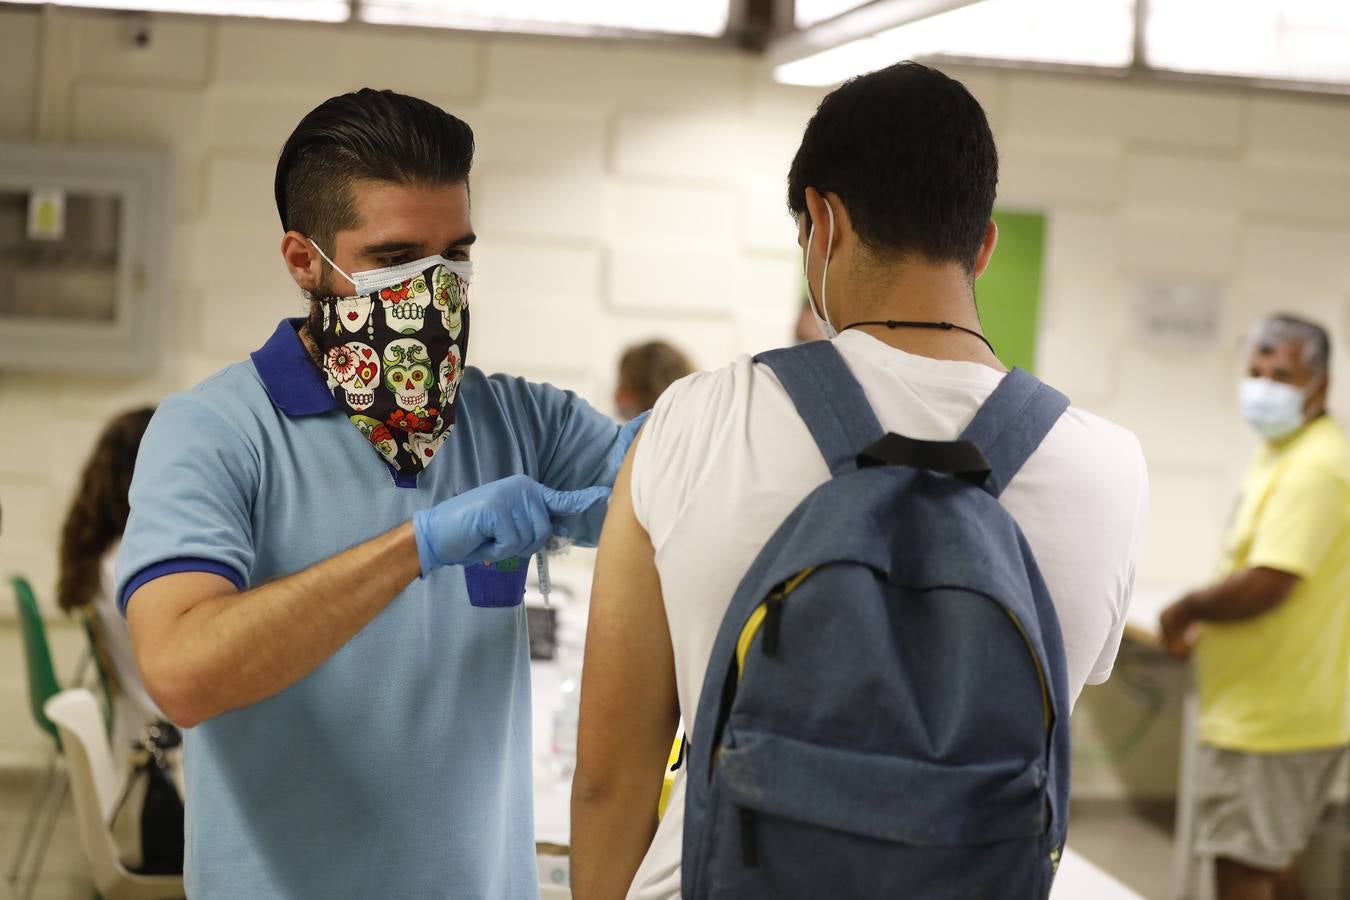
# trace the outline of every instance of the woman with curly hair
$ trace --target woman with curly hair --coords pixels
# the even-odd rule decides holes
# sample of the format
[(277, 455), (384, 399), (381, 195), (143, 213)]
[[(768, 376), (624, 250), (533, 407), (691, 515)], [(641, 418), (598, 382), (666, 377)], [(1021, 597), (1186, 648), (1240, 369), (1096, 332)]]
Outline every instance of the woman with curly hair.
[(114, 700), (113, 747), (120, 752), (142, 734), (146, 725), (165, 719), (144, 688), (135, 661), (127, 626), (115, 603), (113, 563), (129, 514), (128, 494), (139, 445), (154, 411), (150, 406), (121, 413), (106, 425), (87, 461), (63, 526), (57, 600), (64, 612), (87, 611)]

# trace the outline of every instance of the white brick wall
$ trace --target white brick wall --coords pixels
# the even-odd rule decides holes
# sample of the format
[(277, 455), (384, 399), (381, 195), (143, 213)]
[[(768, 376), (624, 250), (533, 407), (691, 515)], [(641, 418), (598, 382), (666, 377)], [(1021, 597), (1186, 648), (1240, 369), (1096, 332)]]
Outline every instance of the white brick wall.
[(1228, 277), (1237, 267), (1241, 229), (1235, 216), (1224, 214), (1181, 214), (1174, 210), (1140, 207), (1125, 207), (1120, 217), (1119, 262), (1124, 270), (1145, 273), (1175, 272), (1193, 276)]
[(1238, 161), (1207, 154), (1140, 151), (1129, 156), (1125, 166), (1125, 199), (1127, 203), (1171, 210), (1232, 210), (1235, 203), (1241, 204), (1250, 175)]
[(210, 77), (212, 29), (210, 22), (194, 17), (167, 17), (156, 21), (152, 42), (146, 47), (135, 47), (126, 39), (130, 24), (124, 16), (89, 16), (67, 19), (65, 52), (69, 53), (78, 77), (84, 80), (123, 83), (141, 83), (161, 86), (173, 84), (199, 89), (206, 86)]
[(745, 129), (742, 120), (674, 112), (649, 112), (620, 114), (617, 118), (613, 167), (620, 174), (663, 178), (700, 180), (720, 183), (738, 175), (738, 165), (728, 162), (745, 160)]
[(1350, 145), (1350, 108), (1346, 103), (1333, 99), (1301, 99), (1296, 101), (1259, 97), (1252, 100), (1249, 107), (1247, 133), (1252, 150), (1299, 156), (1325, 157), (1335, 161), (1343, 168), (1350, 162), (1346, 152)]
[[(606, 238), (613, 243), (652, 241), (677, 248), (717, 251), (738, 246), (740, 242), (739, 211), (740, 199), (736, 191), (721, 187), (708, 187), (656, 179), (630, 179), (610, 178), (606, 199)], [(790, 224), (784, 227), (790, 234)]]
[(1233, 93), (1210, 90), (1199, 91), (1176, 86), (1156, 87), (1106, 80), (1070, 80), (1030, 75), (1008, 79), (1008, 120), (1014, 129), (1034, 134), (1150, 145), (1172, 145), (1216, 150), (1235, 149), (1241, 140), (1243, 100)]
[(560, 242), (570, 244), (589, 244), (598, 240), (603, 229), (606, 182), (599, 174), (590, 175), (565, 169), (560, 173), (505, 171), (486, 159), (473, 177), (474, 204), (473, 213), (475, 232), (481, 235), (498, 234), (507, 237)]
[(0, 42), (5, 50), (0, 55), (0, 137), (13, 138), (29, 138), (35, 134), (38, 73), (38, 59), (40, 40), (39, 17), (30, 10), (0, 9)]
[[(707, 368), (787, 340), (800, 294), (800, 256), (783, 198), (787, 165), (822, 91), (775, 85), (761, 62), (738, 52), (663, 43), (627, 44), (155, 16), (155, 39), (145, 51), (127, 46), (120, 16), (55, 9), (0, 9), (0, 136), (170, 147), (174, 155), (177, 214), (163, 258), (172, 271), (166, 367), (152, 378), (110, 380), (96, 373), (0, 374), (0, 417), (17, 424), (0, 451), (0, 569), (27, 572), (49, 602), (55, 577), (54, 539), (78, 470), (102, 416), (193, 383), (252, 350), (301, 302), (281, 265), (270, 181), (276, 153), (298, 118), (326, 96), (369, 83), (418, 93), (467, 118), (479, 137), (473, 219), (479, 238), (472, 362), (570, 386), (608, 409), (615, 363), (624, 343), (665, 335)], [(1154, 470), (1154, 514), (1140, 581), (1169, 584), (1203, 580), (1213, 564), (1219, 528), (1250, 441), (1231, 409), (1237, 338), (1252, 317), (1277, 306), (1315, 313), (1343, 334), (1350, 287), (1350, 102), (1218, 89), (964, 69), (958, 73), (985, 105), (1001, 145), (1003, 206), (1049, 214), (1040, 347), (1041, 371), (1083, 404), (1138, 430)], [(1228, 288), (1222, 336), (1210, 345), (1183, 351), (1137, 345), (1129, 307), (1136, 278), (1161, 275), (1219, 279)], [(4, 671), (0, 673), (0, 761), (28, 757), (39, 747)], [(59, 433), (60, 448), (38, 443)]]
[(1071, 207), (1113, 207), (1119, 202), (1122, 156), (1119, 144), (1109, 140), (1028, 136), (1014, 132), (1000, 143), (1000, 173), (999, 196), (1004, 204), (1026, 209), (1044, 209), (1047, 205)]

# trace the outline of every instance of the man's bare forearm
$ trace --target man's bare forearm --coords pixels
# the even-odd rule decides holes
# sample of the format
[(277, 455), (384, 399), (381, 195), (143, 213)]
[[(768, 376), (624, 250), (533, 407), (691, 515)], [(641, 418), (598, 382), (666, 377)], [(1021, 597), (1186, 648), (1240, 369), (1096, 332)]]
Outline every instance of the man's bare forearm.
[(295, 574), (242, 593), (235, 593), (217, 576), (189, 573), (166, 576), (146, 584), (130, 600), (127, 608), (139, 664), (151, 694), (174, 722), (186, 727), (274, 695), (311, 673), (378, 615), (420, 572), (416, 543), (410, 522)]
[(1188, 594), (1182, 601), (1190, 619), (1194, 621), (1237, 621), (1261, 615), (1273, 609), (1286, 600), (1300, 580), (1298, 576), (1272, 569), (1258, 567), (1242, 570), (1217, 584)]
[(652, 842), (658, 825), (657, 811), (665, 769), (658, 767), (651, 771), (638, 773), (631, 769), (603, 788), (592, 785), (585, 772), (578, 770), (581, 779), (574, 782), (571, 813), (572, 850), (571, 877), (573, 896), (579, 900), (622, 900)]

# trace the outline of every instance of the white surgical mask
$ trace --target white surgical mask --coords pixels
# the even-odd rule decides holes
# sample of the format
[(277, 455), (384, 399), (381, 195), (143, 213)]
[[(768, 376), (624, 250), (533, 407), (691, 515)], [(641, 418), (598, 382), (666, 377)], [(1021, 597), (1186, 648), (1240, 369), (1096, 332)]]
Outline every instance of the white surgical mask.
[[(827, 252), (824, 262), (820, 290), (820, 310), (819, 312), (813, 299), (811, 303), (811, 311), (821, 333), (826, 340), (831, 340), (839, 334), (829, 320), (826, 290), (829, 260), (831, 255), (834, 226), (833, 208), (826, 202), (829, 219), (829, 232), (827, 240)], [(810, 295), (809, 266), (810, 251), (813, 246), (814, 221), (808, 236), (808, 244), (804, 269), (807, 280), (808, 295)]]
[(461, 277), (467, 285), (472, 279), (472, 262), (465, 260), (451, 260), (439, 254), (392, 266), (349, 274), (337, 266), (315, 242), (311, 241), (311, 245), (330, 266), (352, 284), (357, 295), (368, 295), (385, 288), (401, 284), (432, 266), (443, 265), (450, 272)]
[(1239, 402), (1242, 416), (1256, 431), (1269, 441), (1277, 441), (1294, 433), (1305, 423), (1304, 408), (1308, 395), (1318, 386), (1318, 380), (1313, 381), (1304, 389), (1265, 378), (1249, 377), (1242, 380), (1239, 390)]

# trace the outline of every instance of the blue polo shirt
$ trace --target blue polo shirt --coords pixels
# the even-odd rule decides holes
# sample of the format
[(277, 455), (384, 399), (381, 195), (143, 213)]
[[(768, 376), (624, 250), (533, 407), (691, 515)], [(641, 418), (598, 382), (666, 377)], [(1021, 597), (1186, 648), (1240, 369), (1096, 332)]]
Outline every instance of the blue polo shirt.
[[(497, 599), (524, 590), (521, 573), (477, 567), (469, 576), (456, 566), (413, 582), (376, 618), (312, 674), (267, 700), (217, 717), (186, 731), (187, 891), (193, 898), (521, 898), (538, 896), (533, 830), (529, 658), (524, 606), (485, 608), (470, 605), (470, 591)], [(295, 573), (409, 520), (414, 511), (490, 481), (521, 472), (564, 491), (596, 484), (618, 435), (615, 424), (570, 392), (466, 367), (460, 386), (456, 427), (430, 466), (417, 478), (397, 477), (337, 406), (295, 332), (301, 320), (286, 320), (259, 352), (159, 406), (141, 447), (131, 491), (131, 512), (118, 559), (120, 603), (148, 580), (179, 571), (220, 573), (242, 590)], [(567, 523), (573, 537), (594, 544), (604, 514), (602, 507)]]

